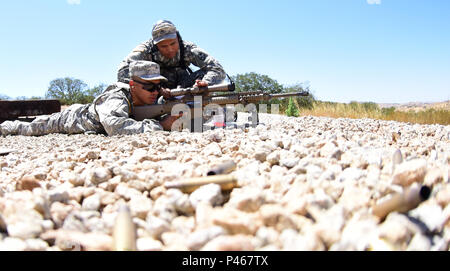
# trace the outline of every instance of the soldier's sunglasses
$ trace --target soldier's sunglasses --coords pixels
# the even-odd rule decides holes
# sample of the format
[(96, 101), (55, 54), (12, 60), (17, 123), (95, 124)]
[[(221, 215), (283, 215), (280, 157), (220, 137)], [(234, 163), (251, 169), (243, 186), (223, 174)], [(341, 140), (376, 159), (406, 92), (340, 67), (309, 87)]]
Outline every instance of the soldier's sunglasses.
[(148, 91), (151, 92), (158, 91), (162, 88), (161, 87), (160, 83), (154, 84), (156, 83), (144, 82), (146, 83), (142, 82), (135, 81), (140, 84), (141, 84), (143, 89)]

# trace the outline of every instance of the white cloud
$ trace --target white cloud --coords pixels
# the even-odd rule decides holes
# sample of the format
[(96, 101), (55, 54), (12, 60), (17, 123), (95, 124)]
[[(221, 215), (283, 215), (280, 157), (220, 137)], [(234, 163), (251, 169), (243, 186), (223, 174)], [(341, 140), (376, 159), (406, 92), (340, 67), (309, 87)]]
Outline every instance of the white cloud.
[(367, 0), (367, 3), (371, 5), (375, 4), (380, 5), (381, 4), (381, 0)]
[(67, 0), (67, 3), (70, 5), (80, 5), (81, 4), (81, 0)]

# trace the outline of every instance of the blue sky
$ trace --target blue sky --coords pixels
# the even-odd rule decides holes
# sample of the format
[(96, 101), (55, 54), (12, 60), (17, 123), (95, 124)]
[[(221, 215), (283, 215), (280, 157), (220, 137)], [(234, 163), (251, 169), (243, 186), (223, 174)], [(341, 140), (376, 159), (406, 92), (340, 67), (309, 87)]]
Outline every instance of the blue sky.
[(389, 103), (418, 101), (431, 102), (450, 100), (450, 0), (280, 0), (276, 1), (250, 0), (207, 1), (203, 0), (177, 1), (131, 0), (127, 1), (111, 0), (17, 0), (0, 2), (0, 93), (11, 97), (24, 96), (44, 96), (51, 80), (68, 76), (80, 79), (92, 87), (100, 83), (110, 84), (116, 81), (117, 65), (137, 44), (150, 38), (152, 25), (159, 19), (169, 19), (176, 25), (184, 39), (195, 43), (215, 57), (231, 75), (253, 72), (267, 75), (286, 86), (298, 83), (308, 82), (316, 97), (322, 100), (339, 102), (366, 101)]

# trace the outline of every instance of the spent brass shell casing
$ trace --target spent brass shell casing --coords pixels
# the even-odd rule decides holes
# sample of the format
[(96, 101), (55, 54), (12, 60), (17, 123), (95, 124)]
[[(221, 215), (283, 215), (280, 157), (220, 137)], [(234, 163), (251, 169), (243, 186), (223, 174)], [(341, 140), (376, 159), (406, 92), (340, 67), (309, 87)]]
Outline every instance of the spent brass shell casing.
[(193, 178), (187, 180), (179, 181), (169, 182), (165, 184), (166, 189), (174, 188), (179, 189), (185, 193), (190, 193), (194, 191), (198, 188), (203, 185), (214, 183), (220, 185), (222, 190), (230, 190), (237, 186), (237, 180), (234, 176), (228, 175), (212, 175), (212, 176)]
[(218, 175), (227, 174), (231, 172), (236, 169), (236, 163), (233, 161), (227, 161), (215, 167), (214, 167), (207, 172), (207, 176)]
[(114, 249), (116, 251), (132, 251), (136, 250), (136, 231), (129, 208), (125, 204), (119, 208), (119, 211), (115, 223), (113, 235)]
[(431, 189), (427, 186), (423, 186), (421, 187), (417, 186), (405, 190), (403, 193), (399, 193), (394, 195), (389, 199), (380, 203), (373, 207), (372, 213), (381, 219), (384, 219), (388, 214), (392, 212), (396, 212), (405, 213), (415, 208), (422, 202), (428, 199), (431, 193)]

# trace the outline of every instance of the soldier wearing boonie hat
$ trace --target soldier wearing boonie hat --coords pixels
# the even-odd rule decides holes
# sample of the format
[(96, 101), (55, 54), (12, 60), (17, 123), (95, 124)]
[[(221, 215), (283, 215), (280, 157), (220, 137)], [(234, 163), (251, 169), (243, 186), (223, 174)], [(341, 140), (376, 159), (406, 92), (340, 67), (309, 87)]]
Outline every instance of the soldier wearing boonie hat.
[[(204, 50), (200, 48), (192, 42), (182, 40), (181, 36), (173, 23), (167, 20), (161, 20), (156, 22), (152, 29), (152, 39), (144, 42), (137, 46), (120, 64), (118, 70), (118, 81), (128, 83), (130, 79), (129, 70), (129, 66), (131, 62), (141, 60), (146, 60), (155, 62), (160, 65), (161, 75), (167, 78), (167, 82), (162, 82), (162, 87), (172, 89), (179, 86), (184, 87), (190, 87), (196, 83), (200, 86), (219, 84), (225, 79), (226, 74), (223, 68), (216, 59), (211, 56)], [(200, 69), (192, 73), (189, 67), (192, 64)]]
[(164, 76), (160, 75), (160, 69), (159, 65), (153, 62), (147, 61), (135, 61), (130, 64), (130, 70), (129, 68), (130, 76), (131, 78), (136, 77), (140, 79), (145, 81), (160, 80), (167, 81), (167, 80)]
[(50, 115), (37, 117), (33, 122), (11, 121), (7, 121), (0, 124), (0, 135), (17, 135), (38, 136), (53, 133), (80, 134), (78, 133), (97, 133), (111, 135), (133, 134), (149, 132), (157, 130), (166, 130), (170, 131), (172, 124), (177, 118), (176, 116), (166, 116), (160, 121), (148, 119), (143, 121), (137, 121), (132, 118), (133, 107), (139, 105), (152, 104), (156, 102), (157, 92), (153, 91), (147, 90), (146, 86), (152, 86), (157, 84), (161, 81), (168, 81), (165, 77), (160, 74), (159, 65), (153, 62), (145, 61), (137, 61), (130, 64), (130, 76), (136, 79), (131, 85), (118, 82), (106, 88), (104, 92), (94, 100), (92, 104), (75, 104), (60, 112)]

